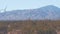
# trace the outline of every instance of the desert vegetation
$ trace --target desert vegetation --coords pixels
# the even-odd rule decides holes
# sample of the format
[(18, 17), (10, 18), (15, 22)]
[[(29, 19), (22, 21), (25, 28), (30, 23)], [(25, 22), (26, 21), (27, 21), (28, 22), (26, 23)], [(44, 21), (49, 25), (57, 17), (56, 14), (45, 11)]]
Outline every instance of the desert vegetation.
[[(55, 21), (49, 20), (33, 20), (35, 21), (29, 20), (26, 20), (22, 21), (0, 21), (0, 30), (4, 28), (6, 28), (5, 32), (6, 30), (7, 32), (5, 33), (9, 34), (15, 34), (13, 33), (18, 34), (57, 34), (56, 30), (57, 31), (60, 31), (60, 21), (59, 20)], [(2, 30), (2, 32), (3, 32), (3, 31)], [(10, 33), (8, 33), (8, 32), (9, 32)]]

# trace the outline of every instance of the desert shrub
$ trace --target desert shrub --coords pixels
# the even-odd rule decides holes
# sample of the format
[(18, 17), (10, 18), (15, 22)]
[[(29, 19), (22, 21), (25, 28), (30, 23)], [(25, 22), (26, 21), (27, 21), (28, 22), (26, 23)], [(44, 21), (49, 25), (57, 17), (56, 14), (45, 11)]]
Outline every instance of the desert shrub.
[(58, 33), (54, 30), (45, 30), (47, 31), (42, 30), (38, 30), (37, 34), (56, 34)]

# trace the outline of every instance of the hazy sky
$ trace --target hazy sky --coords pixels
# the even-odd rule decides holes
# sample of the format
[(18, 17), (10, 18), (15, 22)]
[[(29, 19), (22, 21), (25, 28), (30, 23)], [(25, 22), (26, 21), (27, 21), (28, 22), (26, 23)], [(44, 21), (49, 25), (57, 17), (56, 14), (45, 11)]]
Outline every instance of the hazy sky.
[(60, 0), (0, 0), (0, 10), (6, 7), (7, 5), (7, 10), (10, 11), (11, 10), (24, 9), (33, 9), (45, 6), (50, 5), (54, 5), (60, 7)]

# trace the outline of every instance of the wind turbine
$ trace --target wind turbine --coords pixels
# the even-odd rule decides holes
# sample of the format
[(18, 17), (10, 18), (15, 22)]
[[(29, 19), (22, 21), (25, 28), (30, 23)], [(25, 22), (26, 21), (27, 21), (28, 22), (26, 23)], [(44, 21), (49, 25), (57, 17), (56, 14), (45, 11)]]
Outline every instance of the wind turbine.
[(5, 8), (0, 9), (0, 12), (6, 12), (7, 6), (7, 5), (5, 7), (5, 3), (4, 1), (3, 6), (4, 4)]
[(5, 8), (0, 10), (0, 12), (6, 12), (7, 7), (5, 7)]
[(5, 13), (7, 9), (7, 6), (3, 9), (4, 11)]

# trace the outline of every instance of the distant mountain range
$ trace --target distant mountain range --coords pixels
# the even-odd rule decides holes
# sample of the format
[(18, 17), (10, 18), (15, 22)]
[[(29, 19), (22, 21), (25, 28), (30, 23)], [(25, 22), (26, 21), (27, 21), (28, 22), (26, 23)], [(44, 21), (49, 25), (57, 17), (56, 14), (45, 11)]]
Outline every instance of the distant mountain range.
[(52, 20), (60, 20), (60, 8), (57, 7), (52, 5), (49, 5), (47, 6), (35, 9), (31, 9), (23, 10), (18, 10), (8, 11), (1, 13), (0, 14), (0, 20), (25, 20), (29, 19), (34, 20), (43, 20), (47, 19)]

